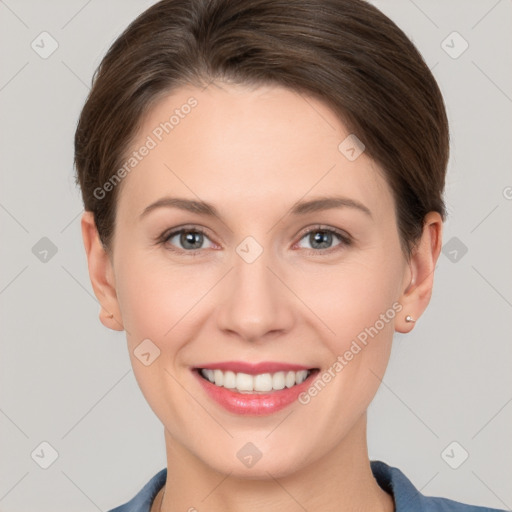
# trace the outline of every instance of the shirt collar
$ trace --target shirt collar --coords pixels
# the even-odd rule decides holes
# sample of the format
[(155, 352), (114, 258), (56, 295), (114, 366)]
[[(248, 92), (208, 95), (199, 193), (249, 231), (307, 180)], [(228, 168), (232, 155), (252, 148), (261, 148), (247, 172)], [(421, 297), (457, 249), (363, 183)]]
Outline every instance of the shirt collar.
[[(417, 490), (409, 479), (397, 468), (388, 465), (381, 461), (370, 461), (371, 469), (374, 477), (381, 488), (393, 497), (395, 505), (395, 512), (409, 512), (412, 510), (419, 512), (426, 510), (424, 501), (425, 497)], [(167, 468), (164, 468), (154, 475), (151, 479), (132, 500), (124, 505), (109, 512), (149, 512), (153, 501), (160, 490), (165, 484), (167, 476)]]

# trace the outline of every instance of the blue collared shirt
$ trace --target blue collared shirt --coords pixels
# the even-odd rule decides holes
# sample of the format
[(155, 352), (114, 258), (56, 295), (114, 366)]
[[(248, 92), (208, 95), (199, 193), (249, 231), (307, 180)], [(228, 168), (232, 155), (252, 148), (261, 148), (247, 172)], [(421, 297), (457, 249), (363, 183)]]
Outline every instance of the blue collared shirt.
[[(395, 512), (505, 512), (504, 510), (470, 505), (439, 497), (430, 497), (422, 495), (405, 475), (398, 469), (380, 461), (370, 461), (371, 469), (376, 480), (382, 489), (389, 493), (393, 497), (395, 504)], [(160, 471), (128, 502), (108, 512), (149, 512), (153, 501), (159, 491), (165, 484), (168, 470), (165, 468)]]

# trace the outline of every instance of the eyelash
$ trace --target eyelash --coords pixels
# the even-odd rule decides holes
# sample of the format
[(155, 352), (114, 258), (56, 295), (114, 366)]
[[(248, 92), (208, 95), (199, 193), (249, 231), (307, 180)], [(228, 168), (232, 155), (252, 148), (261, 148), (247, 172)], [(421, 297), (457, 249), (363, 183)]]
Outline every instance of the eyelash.
[[(312, 233), (318, 232), (329, 233), (335, 235), (339, 239), (341, 243), (333, 247), (325, 249), (304, 249), (308, 255), (319, 256), (317, 255), (327, 256), (332, 253), (352, 245), (353, 239), (346, 233), (339, 230), (321, 225), (317, 225), (300, 234), (299, 242), (304, 238)], [(167, 242), (175, 236), (184, 232), (197, 233), (209, 238), (207, 232), (201, 228), (196, 226), (178, 228), (170, 232), (164, 232), (157, 240), (157, 244), (169, 246), (171, 251), (181, 254), (185, 254), (189, 256), (196, 256), (204, 249), (190, 250), (176, 249)]]

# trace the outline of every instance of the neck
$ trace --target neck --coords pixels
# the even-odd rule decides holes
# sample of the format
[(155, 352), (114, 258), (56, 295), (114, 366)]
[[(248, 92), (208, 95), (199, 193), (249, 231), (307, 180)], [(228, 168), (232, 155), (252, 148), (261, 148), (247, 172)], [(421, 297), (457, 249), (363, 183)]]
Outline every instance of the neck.
[[(340, 511), (377, 512), (394, 512), (393, 498), (378, 485), (372, 473), (368, 456), (366, 438), (366, 414), (364, 414), (345, 438), (335, 447), (319, 458), (303, 465), (295, 472), (288, 471), (276, 477), (267, 471), (260, 478), (237, 476), (231, 472), (225, 474), (212, 468), (171, 437), (169, 431), (165, 430), (167, 457), (167, 478), (164, 498), (159, 508), (163, 512), (206, 509), (210, 512), (262, 511), (269, 512), (290, 512), (298, 510), (297, 506), (309, 511), (336, 512)], [(159, 506), (163, 491), (155, 501)]]

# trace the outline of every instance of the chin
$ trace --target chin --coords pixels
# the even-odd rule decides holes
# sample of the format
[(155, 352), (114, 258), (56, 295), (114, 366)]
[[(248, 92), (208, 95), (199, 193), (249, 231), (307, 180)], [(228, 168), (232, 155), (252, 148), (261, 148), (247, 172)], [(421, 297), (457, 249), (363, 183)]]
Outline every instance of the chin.
[(238, 442), (232, 457), (225, 457), (226, 452), (232, 452), (229, 448), (222, 454), (213, 454), (205, 460), (203, 453), (203, 462), (219, 473), (224, 474), (228, 474), (233, 478), (237, 478), (243, 480), (271, 480), (274, 478), (282, 478), (287, 476), (300, 469), (304, 461), (304, 456), (302, 452), (300, 457), (294, 457), (292, 453), (283, 449), (268, 450), (264, 449), (259, 450), (253, 445), (249, 442), (242, 443), (240, 448)]

